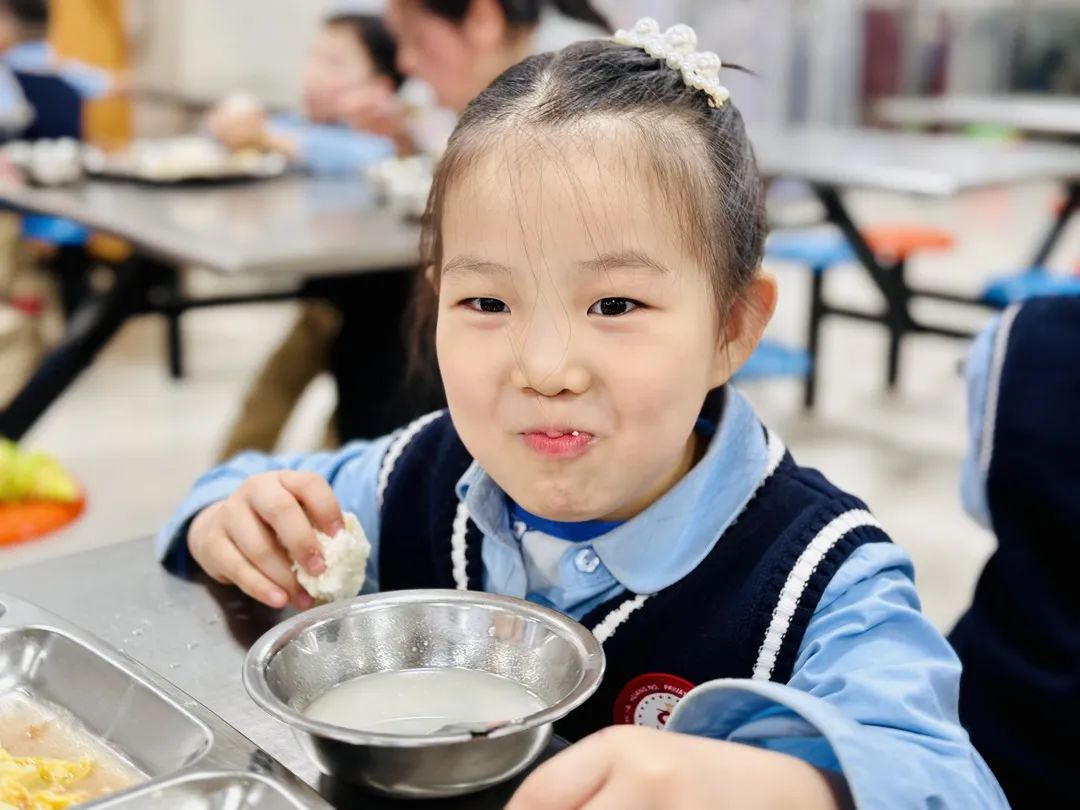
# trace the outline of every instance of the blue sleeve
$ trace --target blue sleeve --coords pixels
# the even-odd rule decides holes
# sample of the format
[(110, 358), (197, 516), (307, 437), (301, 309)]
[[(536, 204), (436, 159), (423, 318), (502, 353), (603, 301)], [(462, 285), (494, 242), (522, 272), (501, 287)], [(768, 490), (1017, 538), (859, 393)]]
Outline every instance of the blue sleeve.
[(293, 139), (297, 146), (297, 162), (307, 170), (317, 174), (357, 174), (366, 167), (392, 157), (395, 153), (394, 143), (389, 139), (356, 131), (342, 125), (316, 124), (295, 116), (279, 115), (271, 119), (270, 128), (274, 133)]
[(79, 62), (70, 60), (62, 60), (56, 73), (75, 89), (83, 98), (92, 100), (106, 96), (112, 90), (114, 83), (112, 72)]
[(186, 543), (187, 529), (193, 519), (206, 507), (228, 497), (243, 481), (255, 474), (284, 469), (316, 472), (325, 477), (334, 491), (342, 510), (356, 515), (371, 545), (364, 592), (371, 592), (379, 589), (377, 580), (380, 519), (377, 497), (379, 471), (384, 457), (395, 433), (377, 440), (352, 442), (336, 452), (273, 456), (256, 453), (243, 453), (200, 477), (185, 500), (157, 535), (155, 547), (159, 559), (169, 570), (182, 571), (192, 564), (188, 556)]
[(961, 498), (966, 510), (973, 519), (985, 528), (991, 529), (991, 519), (987, 502), (986, 471), (988, 459), (984, 457), (984, 432), (987, 420), (987, 403), (998, 336), (1001, 325), (1001, 316), (993, 319), (976, 338), (966, 363), (968, 446), (962, 467)]
[(1006, 798), (959, 723), (957, 711), (960, 665), (952, 649), (921, 613), (908, 556), (894, 544), (874, 543), (862, 546), (843, 565), (825, 591), (806, 632), (791, 679), (787, 685), (757, 680), (719, 680), (697, 687), (678, 706), (667, 726), (670, 730), (749, 744), (796, 756), (821, 769), (835, 771), (843, 777), (858, 808), (1008, 809)]

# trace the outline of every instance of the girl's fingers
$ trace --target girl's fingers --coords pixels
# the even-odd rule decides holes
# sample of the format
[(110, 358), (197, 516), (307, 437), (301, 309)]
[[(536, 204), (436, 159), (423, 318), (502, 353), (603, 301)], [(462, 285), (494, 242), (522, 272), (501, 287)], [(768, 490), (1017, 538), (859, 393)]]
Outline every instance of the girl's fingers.
[(271, 607), (279, 609), (285, 607), (288, 602), (288, 594), (255, 568), (232, 542), (222, 536), (220, 545), (215, 554), (219, 567), (219, 575), (210, 574), (216, 579), (234, 584), (249, 596)]
[(247, 560), (262, 574), (287, 593), (291, 602), (302, 610), (312, 606), (312, 600), (296, 579), (290, 560), (270, 529), (250, 509), (228, 510), (223, 516), (226, 533)]
[(279, 479), (283, 487), (295, 497), (314, 526), (327, 535), (333, 535), (344, 526), (343, 514), (333, 491), (326, 479), (316, 474), (290, 471), (280, 473)]
[(259, 486), (252, 489), (248, 495), (248, 503), (258, 517), (268, 526), (292, 559), (313, 575), (321, 574), (326, 568), (311, 522), (296, 496), (286, 489), (278, 476), (261, 482)]

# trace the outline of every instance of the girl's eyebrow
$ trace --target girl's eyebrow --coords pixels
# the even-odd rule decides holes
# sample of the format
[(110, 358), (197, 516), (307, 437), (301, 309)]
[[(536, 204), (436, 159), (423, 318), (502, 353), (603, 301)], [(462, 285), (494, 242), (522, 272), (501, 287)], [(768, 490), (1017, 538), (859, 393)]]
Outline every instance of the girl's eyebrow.
[[(590, 273), (608, 273), (614, 271), (629, 271), (640, 270), (665, 275), (670, 273), (669, 269), (643, 252), (631, 250), (604, 253), (594, 258), (577, 263), (580, 270)], [(468, 254), (462, 254), (454, 257), (444, 264), (442, 272), (443, 277), (453, 274), (502, 275), (510, 273), (511, 269), (505, 265)]]
[(454, 257), (444, 264), (442, 271), (444, 277), (452, 273), (465, 274), (492, 275), (503, 275), (511, 272), (507, 266), (471, 255), (466, 254)]
[(643, 270), (653, 273), (668, 275), (671, 271), (661, 263), (642, 252), (634, 250), (626, 250), (601, 254), (595, 258), (579, 263), (580, 268), (587, 271), (605, 273), (617, 270)]

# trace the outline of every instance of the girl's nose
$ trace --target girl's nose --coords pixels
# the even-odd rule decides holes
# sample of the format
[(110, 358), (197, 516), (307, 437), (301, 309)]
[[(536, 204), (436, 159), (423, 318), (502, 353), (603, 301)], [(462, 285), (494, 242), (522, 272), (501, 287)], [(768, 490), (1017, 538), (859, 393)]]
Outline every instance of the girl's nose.
[(554, 397), (564, 393), (580, 394), (587, 390), (591, 383), (591, 375), (586, 364), (579, 356), (580, 344), (575, 339), (569, 323), (556, 323), (552, 319), (537, 315), (536, 321), (520, 337), (516, 352), (516, 363), (511, 380), (516, 387), (548, 397)]

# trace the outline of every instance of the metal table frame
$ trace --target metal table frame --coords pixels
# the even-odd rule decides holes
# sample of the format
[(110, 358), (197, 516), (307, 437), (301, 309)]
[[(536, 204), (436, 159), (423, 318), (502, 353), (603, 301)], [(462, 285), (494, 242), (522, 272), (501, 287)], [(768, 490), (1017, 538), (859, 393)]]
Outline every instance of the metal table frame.
[[(886, 306), (880, 314), (830, 304), (824, 299), (823, 274), (815, 274), (812, 283), (807, 350), (814, 368), (818, 361), (821, 328), (826, 317), (840, 317), (885, 325), (889, 335), (886, 378), (887, 387), (894, 390), (899, 383), (901, 343), (909, 335), (933, 335), (970, 341), (975, 335), (972, 331), (919, 320), (911, 312), (911, 301), (920, 298), (986, 309), (995, 309), (992, 305), (980, 297), (914, 287), (908, 282), (905, 260), (885, 263), (875, 255), (844, 204), (841, 191), (835, 187), (815, 184), (812, 188), (826, 210), (826, 220), (836, 226), (849, 242), (860, 263), (882, 295)], [(1040, 243), (1029, 266), (1043, 266), (1060, 239), (1070, 218), (1080, 205), (1080, 183), (1072, 182), (1067, 185), (1066, 200)], [(813, 370), (804, 393), (804, 406), (812, 408), (817, 396)]]
[[(980, 297), (911, 286), (904, 261), (889, 263), (875, 255), (854, 220), (842, 195), (846, 188), (862, 188), (943, 198), (976, 189), (1034, 179), (1056, 179), (1066, 186), (1066, 200), (1039, 243), (1030, 266), (1044, 265), (1063, 233), (1068, 222), (1080, 205), (1080, 153), (1056, 144), (1017, 148), (1001, 158), (1019, 157), (1012, 165), (997, 165), (998, 152), (989, 147), (951, 136), (917, 135), (867, 130), (760, 132), (751, 131), (751, 140), (765, 148), (757, 152), (762, 171), (767, 177), (790, 177), (806, 181), (824, 208), (825, 220), (838, 228), (849, 243), (859, 263), (882, 296), (885, 305), (878, 313), (828, 303), (824, 293), (824, 273), (813, 274), (806, 350), (811, 358), (811, 370), (804, 389), (804, 405), (813, 408), (816, 396), (816, 370), (820, 354), (821, 326), (828, 317), (839, 317), (881, 324), (889, 335), (886, 378), (888, 389), (896, 388), (900, 374), (900, 356), (904, 339), (910, 335), (934, 335), (964, 340), (973, 338), (972, 331), (917, 319), (910, 309), (914, 299), (927, 299), (983, 309), (993, 308)], [(881, 180), (862, 177), (847, 164), (845, 146), (856, 144), (863, 138), (874, 153), (894, 147), (916, 153), (940, 146), (950, 158), (977, 157), (982, 164), (993, 163), (985, 178), (978, 175), (986, 166), (964, 166), (953, 175), (937, 166), (924, 172), (919, 165), (907, 166), (901, 158), (880, 164), (889, 170)], [(1063, 173), (1048, 173), (1022, 161), (1048, 155)], [(832, 148), (842, 158), (821, 160), (822, 150)]]
[[(84, 204), (69, 203), (62, 189), (54, 194), (48, 190), (10, 198), (0, 197), (0, 208), (20, 213), (41, 213), (68, 218), (133, 242), (133, 255), (108, 267), (112, 274), (111, 284), (104, 291), (88, 291), (69, 312), (66, 333), (0, 415), (0, 435), (15, 440), (20, 439), (93, 361), (100, 351), (129, 319), (144, 314), (161, 314), (167, 321), (167, 351), (169, 371), (174, 380), (182, 377), (184, 369), (180, 321), (183, 313), (198, 308), (316, 298), (339, 304), (348, 298), (343, 292), (360, 277), (382, 273), (415, 272), (415, 258), (401, 256), (402, 263), (377, 264), (357, 255), (355, 267), (300, 268), (298, 283), (291, 289), (248, 294), (195, 298), (184, 297), (181, 290), (182, 265), (200, 259), (200, 250), (192, 250), (190, 256), (184, 256), (179, 245), (157, 245), (144, 242)], [(82, 248), (65, 248), (63, 255), (66, 273), (86, 273), (92, 261)], [(251, 272), (284, 273), (279, 269), (247, 271), (230, 266), (210, 267), (224, 274)], [(354, 186), (360, 186), (360, 180), (348, 180)]]

